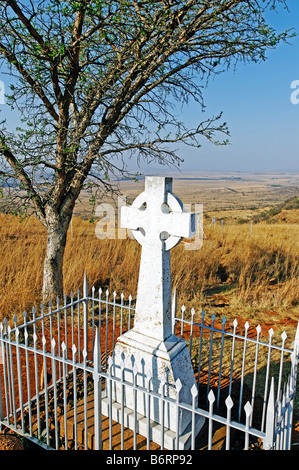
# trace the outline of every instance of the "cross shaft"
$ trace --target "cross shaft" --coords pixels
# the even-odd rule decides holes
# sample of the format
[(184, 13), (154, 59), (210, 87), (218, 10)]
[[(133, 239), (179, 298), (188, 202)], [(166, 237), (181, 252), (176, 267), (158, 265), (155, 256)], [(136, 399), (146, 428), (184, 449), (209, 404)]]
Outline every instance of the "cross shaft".
[(183, 237), (189, 237), (195, 234), (195, 214), (184, 212), (182, 202), (172, 194), (172, 178), (156, 177), (146, 177), (145, 184), (145, 191), (139, 195), (131, 206), (122, 208), (121, 218), (122, 226), (131, 229), (133, 234), (142, 247), (134, 326), (134, 330), (163, 342), (172, 334), (171, 307), (171, 285), (170, 262), (170, 249), (180, 242)]

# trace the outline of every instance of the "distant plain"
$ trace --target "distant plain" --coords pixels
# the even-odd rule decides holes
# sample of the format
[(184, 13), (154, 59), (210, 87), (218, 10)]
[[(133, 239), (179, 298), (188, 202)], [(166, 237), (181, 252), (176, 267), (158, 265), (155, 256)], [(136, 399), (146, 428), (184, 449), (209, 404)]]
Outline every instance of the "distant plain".
[[(191, 210), (196, 210), (195, 204), (203, 204), (203, 243), (200, 249), (187, 251), (185, 242), (172, 249), (172, 286), (177, 288), (179, 305), (185, 304), (189, 312), (193, 306), (199, 316), (203, 308), (209, 314), (215, 313), (221, 319), (224, 315), (231, 320), (237, 317), (255, 326), (260, 323), (279, 330), (288, 329), (293, 336), (299, 317), (299, 174), (293, 173), (192, 173), (186, 174), (161, 172), (161, 176), (173, 176), (173, 191), (185, 205), (191, 204)], [(64, 290), (67, 295), (81, 287), (85, 270), (90, 284), (135, 297), (138, 279), (140, 250), (139, 244), (131, 238), (119, 239), (117, 230), (118, 220), (117, 211), (118, 195), (125, 197), (126, 204), (131, 204), (137, 195), (144, 191), (144, 178), (136, 182), (129, 180), (117, 181), (119, 193), (114, 193), (114, 199), (107, 195), (93, 200), (90, 192), (83, 191), (75, 208), (73, 220), (69, 229), (64, 259)], [(46, 230), (35, 217), (23, 218), (0, 213), (0, 262), (1, 278), (0, 319), (6, 316), (10, 318), (15, 314), (22, 316), (23, 309), (30, 309), (41, 302), (42, 277), (46, 243)], [(114, 204), (116, 216), (116, 239), (98, 239), (97, 226), (102, 219), (97, 210), (102, 202)]]
[[(299, 173), (237, 173), (195, 172), (191, 173), (167, 172), (163, 171), (160, 175), (173, 177), (173, 192), (182, 200), (183, 204), (203, 204), (203, 211), (212, 216), (220, 213), (227, 217), (241, 217), (252, 215), (272, 206), (283, 202), (288, 199), (299, 195)], [(144, 179), (140, 178), (137, 182), (127, 179), (116, 183), (121, 194), (126, 197), (127, 203), (131, 204), (138, 194), (144, 190)], [(88, 202), (90, 195), (83, 191), (75, 209), (75, 214), (84, 217), (89, 216), (92, 208)], [(110, 196), (106, 196), (98, 202), (111, 202)], [(158, 173), (151, 173), (157, 176)]]

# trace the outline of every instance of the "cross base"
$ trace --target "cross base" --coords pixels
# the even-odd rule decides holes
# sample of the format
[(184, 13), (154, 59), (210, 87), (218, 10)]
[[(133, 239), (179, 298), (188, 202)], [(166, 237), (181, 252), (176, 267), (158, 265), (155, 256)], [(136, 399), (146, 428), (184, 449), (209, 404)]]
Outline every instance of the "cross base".
[[(187, 345), (185, 341), (172, 334), (163, 342), (144, 335), (132, 329), (118, 338), (114, 352), (112, 376), (121, 377), (120, 361), (125, 359), (125, 364), (131, 363), (123, 371), (125, 381), (131, 384), (135, 381), (132, 371), (135, 361), (138, 369), (137, 378), (137, 385), (146, 389), (147, 385), (147, 372), (150, 371), (152, 376), (150, 390), (161, 395), (161, 379), (162, 375), (166, 376), (167, 381), (164, 387), (164, 396), (171, 398), (177, 402), (192, 404), (191, 388), (196, 382)], [(112, 381), (112, 401), (118, 403), (131, 410), (135, 410), (143, 417), (148, 417), (148, 395), (139, 390), (134, 394), (133, 388), (128, 385), (124, 386), (119, 382)], [(177, 430), (177, 412), (178, 406), (174, 403), (164, 401), (164, 426), (171, 431), (176, 434)], [(150, 418), (157, 426), (163, 423), (162, 418), (161, 399), (156, 396), (150, 395)], [(179, 407), (179, 434), (183, 435), (191, 424), (192, 412)], [(181, 389), (178, 393), (174, 382), (179, 378), (182, 384)], [(109, 386), (106, 393), (109, 397)]]
[[(159, 424), (151, 420), (150, 422), (149, 439), (167, 450), (186, 450), (190, 449), (192, 441), (192, 433), (191, 429), (192, 425), (190, 422), (183, 434), (180, 435), (177, 444), (177, 437), (175, 432), (166, 428), (162, 431), (162, 426)], [(124, 417), (123, 419), (124, 427), (128, 428), (145, 437), (147, 437), (148, 431), (148, 418), (138, 413), (136, 415), (136, 423), (135, 421), (134, 412), (131, 408), (124, 407)], [(121, 412), (121, 404), (115, 401), (112, 402), (112, 413), (109, 412), (109, 398), (106, 391), (103, 391), (102, 398), (102, 412), (104, 416), (111, 416), (113, 420), (119, 423), (122, 421)], [(205, 420), (203, 416), (195, 415), (195, 435), (197, 435), (203, 427)], [(162, 440), (162, 433), (163, 431), (163, 443)]]

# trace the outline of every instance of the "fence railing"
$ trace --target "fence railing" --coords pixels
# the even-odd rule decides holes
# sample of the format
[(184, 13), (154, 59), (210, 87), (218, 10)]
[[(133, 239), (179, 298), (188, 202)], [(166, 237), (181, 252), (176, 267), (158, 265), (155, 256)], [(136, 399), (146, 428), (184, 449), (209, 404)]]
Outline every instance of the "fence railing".
[[(134, 308), (131, 297), (118, 299), (116, 294), (93, 289), (89, 296), (86, 277), (82, 294), (63, 298), (63, 304), (58, 300), (56, 306), (41, 307), (38, 313), (34, 308), (30, 314), (24, 313), (23, 323), (19, 324), (16, 316), (11, 327), (5, 319), (0, 326), (0, 425), (7, 427), (47, 448), (62, 449), (139, 449), (180, 448), (182, 444), (179, 429), (180, 410), (187, 410), (191, 417), (187, 445), (192, 449), (215, 448), (215, 431), (224, 428), (223, 448), (228, 449), (290, 449), (298, 365), (299, 335), (297, 327), (293, 348), (286, 348), (287, 335), (283, 333), (277, 341), (271, 328), (268, 333), (268, 341), (260, 327), (251, 328), (248, 323), (241, 327), (236, 320), (230, 325), (214, 316), (208, 318), (204, 313), (188, 312), (183, 305), (178, 316), (173, 301), (173, 331), (187, 342), (196, 379), (196, 386), (191, 389), (192, 404), (179, 402), (167, 394), (167, 377), (161, 377), (159, 392), (152, 390), (152, 377), (144, 372), (137, 361), (129, 364), (121, 362), (121, 374), (115, 374), (113, 350), (118, 337), (133, 326)], [(151, 421), (149, 408), (153, 399), (160, 404), (162, 419), (169, 404), (176, 410), (178, 423), (177, 432), (173, 434), (162, 423), (159, 427)], [(136, 399), (132, 410), (126, 410), (123, 401), (117, 409), (113, 406), (111, 390), (116, 383), (129, 390)], [(136, 401), (141, 394), (147, 404), (145, 416), (138, 415)], [(205, 419), (205, 425), (198, 436), (195, 432), (197, 419)], [(135, 377), (141, 374), (145, 375), (142, 387)], [(131, 380), (122, 372), (131, 370)], [(178, 389), (182, 386), (178, 380), (175, 385)]]

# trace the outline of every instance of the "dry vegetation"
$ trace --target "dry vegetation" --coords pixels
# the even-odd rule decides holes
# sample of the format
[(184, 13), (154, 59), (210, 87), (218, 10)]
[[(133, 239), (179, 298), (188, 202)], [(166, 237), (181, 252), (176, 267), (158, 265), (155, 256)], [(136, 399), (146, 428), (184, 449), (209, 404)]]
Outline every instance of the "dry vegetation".
[[(277, 323), (283, 327), (293, 326), (299, 317), (299, 238), (298, 209), (293, 207), (286, 209), (282, 206), (265, 220), (254, 223), (251, 237), (250, 232), (250, 224), (234, 220), (225, 219), (223, 235), (219, 221), (215, 226), (210, 225), (210, 215), (206, 213), (204, 229), (206, 237), (200, 250), (184, 250), (184, 244), (178, 245), (172, 252), (172, 282), (177, 288), (179, 306), (183, 303), (189, 308), (194, 307), (199, 315), (203, 307), (207, 313), (212, 313), (232, 319), (238, 317), (249, 320), (251, 325), (266, 323), (270, 325)], [(124, 240), (98, 240), (95, 234), (95, 224), (78, 217), (73, 218), (73, 237), (69, 229), (64, 265), (64, 291), (68, 295), (82, 286), (84, 272), (86, 270), (90, 286), (100, 287), (135, 297), (137, 284), (140, 250), (138, 243), (128, 238)], [(0, 214), (1, 253), (0, 262), (1, 277), (0, 320), (5, 316), (12, 318), (13, 314), (22, 315), (23, 310), (39, 304), (41, 300), (42, 273), (46, 232), (38, 221), (34, 217), (22, 219), (8, 215)]]
[[(203, 308), (209, 317), (214, 312), (219, 320), (225, 316), (230, 324), (235, 317), (242, 325), (247, 319), (252, 327), (261, 324), (266, 335), (270, 328), (274, 328), (277, 339), (284, 330), (289, 336), (285, 347), (291, 347), (299, 317), (299, 211), (298, 186), (293, 184), (291, 190), (288, 184), (279, 193), (263, 182), (243, 185), (239, 180), (229, 182), (231, 190), (227, 191), (227, 181), (200, 182), (201, 193), (196, 194), (196, 185), (187, 187), (179, 181), (173, 191), (186, 203), (204, 202), (204, 229), (205, 237), (202, 248), (198, 250), (186, 250), (183, 242), (172, 250), (172, 286), (177, 288), (179, 306), (185, 303), (187, 315), (194, 306), (198, 322)], [(78, 204), (72, 226), (69, 230), (64, 262), (64, 290), (67, 295), (82, 288), (85, 270), (90, 286), (100, 287), (135, 297), (138, 279), (140, 247), (137, 242), (128, 238), (124, 240), (101, 240), (96, 237), (96, 222), (89, 222), (90, 214), (89, 197), (86, 193)], [(5, 317), (11, 319), (16, 313), (20, 320), (24, 309), (28, 310), (41, 303), (42, 274), (47, 232), (35, 217), (21, 218), (0, 213), (0, 285), (1, 289), (0, 304), (0, 322)], [(143, 189), (143, 182), (133, 187), (124, 182), (124, 191), (129, 204)], [(216, 217), (216, 225), (211, 225), (212, 217)], [(212, 201), (218, 187), (217, 200)], [(297, 410), (294, 422), (298, 423)], [(246, 201), (239, 196), (245, 194)], [(220, 220), (224, 222), (222, 232)]]

